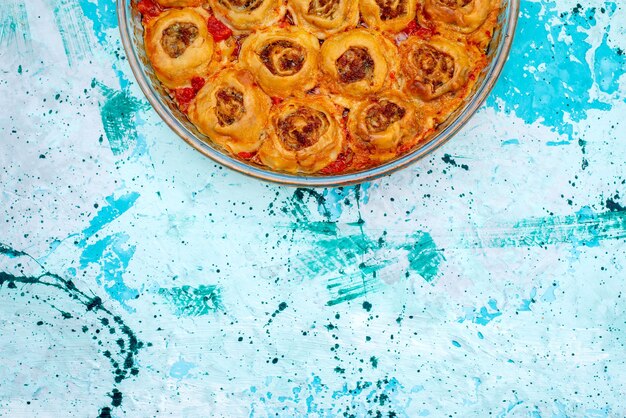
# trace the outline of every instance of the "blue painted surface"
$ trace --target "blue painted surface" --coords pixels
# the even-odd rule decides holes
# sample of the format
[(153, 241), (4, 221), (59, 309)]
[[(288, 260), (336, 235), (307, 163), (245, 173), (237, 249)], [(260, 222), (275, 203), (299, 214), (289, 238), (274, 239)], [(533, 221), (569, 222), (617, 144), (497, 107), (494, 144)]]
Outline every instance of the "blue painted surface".
[(485, 105), (456, 138), (428, 158), (388, 178), (353, 187), (311, 190), (266, 185), (216, 166), (179, 140), (150, 108), (133, 79), (121, 50), (113, 0), (10, 0), (0, 10), (0, 84), (12, 93), (0, 97), (4, 110), (0, 116), (0, 304), (1, 322), (0, 415), (12, 416), (358, 416), (437, 416), (626, 417), (624, 358), (626, 266), (626, 10), (620, 2), (523, 1), (518, 31), (504, 73)]

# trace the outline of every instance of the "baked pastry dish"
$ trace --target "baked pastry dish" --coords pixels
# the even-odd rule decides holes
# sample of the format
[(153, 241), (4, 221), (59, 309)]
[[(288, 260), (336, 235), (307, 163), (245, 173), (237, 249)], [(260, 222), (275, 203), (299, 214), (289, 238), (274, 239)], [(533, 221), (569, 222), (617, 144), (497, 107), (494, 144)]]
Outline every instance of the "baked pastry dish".
[(180, 109), (208, 140), (238, 158), (282, 172), (327, 175), (358, 171), (374, 167), (411, 151), (453, 113), (471, 92), (476, 79), (487, 64), (486, 49), (490, 42), (500, 8), (499, 0), (141, 0), (133, 4), (143, 16), (145, 50), (154, 72)]

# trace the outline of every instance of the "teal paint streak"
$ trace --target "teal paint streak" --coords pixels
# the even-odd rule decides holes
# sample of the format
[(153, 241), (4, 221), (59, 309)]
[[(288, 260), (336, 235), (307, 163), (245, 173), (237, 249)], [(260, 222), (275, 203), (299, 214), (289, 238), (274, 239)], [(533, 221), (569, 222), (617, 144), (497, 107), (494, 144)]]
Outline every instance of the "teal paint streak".
[(222, 304), (221, 293), (221, 289), (215, 285), (201, 285), (195, 288), (187, 285), (181, 287), (167, 288), (160, 288), (157, 293), (165, 298), (173, 307), (174, 313), (178, 316), (202, 316), (224, 309)]
[(325, 200), (324, 205), (319, 207), (318, 210), (320, 214), (325, 213), (328, 215), (329, 220), (334, 221), (338, 220), (343, 212), (344, 206), (351, 206), (358, 203), (367, 204), (369, 196), (370, 183), (363, 183), (355, 186), (351, 186), (325, 189), (322, 194)]
[(311, 213), (308, 207), (309, 202), (313, 201), (317, 204), (320, 215), (330, 222), (331, 214), (326, 205), (326, 199), (323, 194), (314, 189), (306, 188), (298, 188), (294, 191), (293, 195), (285, 204), (281, 209), (283, 213), (291, 215), (296, 221), (307, 221)]
[(124, 281), (124, 274), (126, 273), (130, 260), (135, 252), (136, 246), (132, 245), (128, 245), (129, 236), (123, 233), (119, 233), (103, 238), (90, 245), (86, 246), (80, 256), (80, 267), (84, 269), (91, 263), (99, 265), (100, 271), (96, 278), (99, 284), (103, 285), (105, 290), (113, 299), (117, 301), (129, 312), (133, 312), (136, 310), (129, 306), (127, 302), (136, 299), (139, 295), (138, 290), (127, 286)]
[(71, 67), (83, 60), (93, 55), (92, 46), (92, 39), (90, 35), (91, 32), (87, 30), (83, 13), (77, 3), (73, 0), (56, 0), (56, 5), (53, 10), (56, 26), (61, 36), (69, 66)]
[(336, 223), (331, 222), (315, 221), (300, 221), (302, 222), (291, 223), (291, 230), (304, 231), (308, 231), (317, 234), (323, 235), (336, 236), (338, 229)]
[[(439, 264), (444, 260), (442, 253), (427, 233), (419, 232), (406, 237), (405, 241), (389, 245), (383, 238), (373, 239), (367, 236), (363, 229), (364, 222), (360, 214), (361, 203), (367, 202), (367, 191), (370, 185), (366, 184), (352, 187), (326, 189), (321, 193), (312, 189), (298, 188), (281, 210), (296, 219), (289, 227), (295, 232), (319, 236), (334, 237), (314, 241), (314, 249), (298, 255), (292, 267), (297, 274), (309, 278), (327, 275), (332, 275), (326, 284), (330, 295), (329, 306), (363, 297), (369, 293), (377, 292), (385, 286), (379, 275), (383, 269), (399, 259), (396, 255), (390, 257), (383, 253), (391, 251), (407, 256), (409, 267), (404, 275), (408, 277), (412, 273), (418, 273), (426, 282), (431, 282), (437, 277)], [(358, 221), (345, 224), (349, 227), (356, 227), (361, 232), (340, 236), (337, 223), (333, 221), (340, 217), (342, 210), (336, 208), (344, 206), (356, 206), (359, 213)], [(320, 214), (326, 221), (310, 221), (309, 203), (316, 203)]]
[(622, 50), (610, 48), (607, 42), (609, 36), (605, 33), (602, 43), (595, 51), (594, 64), (594, 71), (596, 80), (600, 89), (606, 93), (611, 94), (615, 93), (619, 87), (619, 79), (624, 73), (626, 66), (626, 53)]
[(79, 245), (84, 246), (87, 240), (96, 233), (111, 222), (119, 217), (132, 207), (140, 196), (138, 192), (132, 192), (116, 198), (113, 195), (105, 197), (106, 205), (100, 209), (94, 218), (92, 218), (87, 228), (83, 230), (83, 238)]
[[(297, 265), (293, 268), (296, 273), (308, 278), (312, 278), (327, 275), (331, 276), (326, 283), (330, 298), (326, 305), (331, 306), (359, 298), (379, 291), (386, 286), (385, 282), (381, 279), (381, 275), (388, 274), (384, 269), (398, 262), (401, 257), (406, 257), (409, 267), (404, 273), (405, 278), (414, 273), (420, 276), (427, 282), (432, 282), (439, 274), (439, 266), (445, 259), (442, 253), (428, 233), (419, 231), (406, 237), (402, 242), (389, 242), (381, 238), (373, 239), (362, 233), (314, 241), (312, 250), (299, 255)], [(325, 235), (322, 233), (312, 232), (316, 235)], [(302, 231), (308, 233), (313, 231)]]
[(20, 56), (30, 56), (32, 53), (32, 40), (27, 12), (24, 2), (19, 0), (5, 0), (0, 8), (0, 49), (3, 53), (3, 61), (12, 56), (14, 51)]
[(408, 251), (407, 257), (409, 262), (410, 270), (416, 272), (428, 282), (432, 282), (438, 275), (440, 264), (445, 260), (442, 249), (438, 249), (432, 237), (427, 233), (418, 230), (416, 233), (410, 236), (410, 242), (399, 247)]
[[(513, 113), (528, 123), (540, 122), (559, 133), (574, 137), (573, 125), (565, 118), (564, 113), (568, 113), (571, 120), (577, 122), (586, 119), (588, 111), (593, 109), (610, 110), (611, 104), (598, 100), (590, 100), (590, 90), (594, 84), (594, 75), (585, 58), (591, 47), (588, 41), (588, 35), (579, 28), (591, 28), (597, 23), (593, 17), (596, 9), (589, 9), (582, 13), (572, 13), (561, 17), (554, 4), (549, 2), (523, 1), (516, 34), (511, 53), (500, 80), (487, 100), (487, 105), (497, 108), (502, 102), (504, 112)], [(538, 67), (545, 64), (545, 71), (528, 72), (525, 67), (529, 66)], [(562, 29), (572, 39), (571, 43), (559, 39), (559, 34)], [(608, 53), (607, 60), (613, 60), (617, 57)]]
[(112, 29), (117, 31), (117, 18), (115, 1), (105, 0), (100, 0), (96, 2), (93, 2), (89, 0), (79, 0), (78, 4), (81, 8), (84, 15), (87, 18), (92, 22), (94, 32), (99, 43), (104, 46), (107, 45), (107, 31)]
[(567, 243), (577, 246), (598, 246), (601, 240), (618, 240), (626, 238), (626, 211), (610, 211), (596, 214), (586, 207), (574, 215), (541, 217), (524, 219), (512, 224), (500, 224), (481, 228), (480, 242), (463, 238), (460, 243), (460, 247), (474, 248), (489, 247), (494, 248), (517, 247), (541, 247), (558, 244)]
[(547, 146), (554, 147), (562, 146), (571, 144), (571, 141), (550, 141), (546, 142), (546, 144)]
[[(523, 219), (512, 224), (502, 224), (481, 227), (480, 240), (474, 241), (463, 239), (455, 245), (449, 246), (460, 248), (494, 248), (545, 247), (551, 245), (570, 244), (576, 247), (595, 247), (600, 245), (603, 240), (626, 240), (626, 208), (619, 205), (610, 204), (611, 211), (596, 214), (589, 207), (585, 207), (573, 215), (543, 217)], [(495, 300), (491, 299), (487, 305), (478, 309), (472, 308), (466, 308), (464, 317), (459, 318), (459, 322), (469, 321), (484, 326), (502, 314)], [(558, 282), (551, 282), (539, 298), (536, 286), (531, 289), (527, 298), (522, 298), (520, 305), (516, 308), (517, 312), (531, 312), (533, 304), (538, 302), (547, 303), (554, 302), (557, 298)]]
[(328, 281), (327, 288), (331, 298), (325, 305), (332, 306), (359, 298), (363, 297), (369, 293), (374, 293), (383, 288), (384, 284), (378, 277), (377, 272), (390, 263), (390, 261), (386, 260), (374, 265), (368, 266), (362, 265), (358, 266), (360, 271), (352, 274), (348, 274), (332, 278)]
[[(445, 261), (442, 249), (438, 247), (430, 234), (420, 231), (407, 237), (401, 242), (382, 239), (375, 240), (362, 233), (328, 239), (319, 239), (313, 242), (313, 249), (297, 256), (298, 262), (293, 271), (307, 279), (327, 275), (331, 276), (327, 283), (327, 289), (331, 296), (327, 304), (332, 305), (356, 299), (383, 289), (386, 285), (380, 276), (385, 273), (384, 268), (399, 261), (398, 251), (402, 251), (409, 264), (406, 276), (416, 273), (429, 283), (439, 277), (441, 264)], [(512, 224), (500, 224), (482, 227), (480, 240), (474, 240), (460, 233), (461, 240), (448, 246), (460, 248), (494, 248), (546, 246), (567, 243), (576, 246), (596, 247), (603, 240), (626, 239), (626, 210), (617, 210), (596, 214), (587, 207), (573, 215), (522, 219)], [(472, 320), (484, 325), (500, 314), (494, 300), (489, 305), (473, 314)], [(531, 301), (527, 301), (520, 310), (529, 310)], [(306, 234), (324, 235), (307, 229)]]
[(112, 195), (105, 198), (106, 203), (91, 220), (88, 226), (82, 232), (83, 238), (76, 244), (83, 249), (80, 258), (80, 267), (85, 268), (91, 264), (96, 264), (101, 268), (96, 278), (97, 282), (103, 285), (105, 290), (112, 298), (120, 303), (127, 310), (133, 313), (134, 309), (127, 305), (127, 302), (136, 298), (139, 294), (138, 290), (127, 286), (124, 281), (124, 275), (135, 252), (135, 246), (128, 244), (129, 236), (124, 233), (118, 233), (104, 237), (89, 245), (87, 241), (113, 221), (128, 211), (135, 203), (140, 195), (136, 192), (131, 192), (116, 198)]
[(311, 201), (316, 204), (318, 213), (328, 222), (335, 222), (340, 218), (344, 208), (367, 203), (369, 198), (368, 191), (370, 187), (370, 183), (364, 183), (355, 186), (332, 188), (326, 188), (322, 190), (318, 190), (307, 188), (297, 188), (294, 192), (292, 197), (286, 201), (281, 210), (284, 213), (289, 214), (298, 221), (307, 221), (311, 214), (308, 206)]
[(114, 90), (100, 83), (97, 83), (103, 94), (105, 100), (101, 103), (100, 112), (104, 130), (111, 150), (114, 155), (118, 156), (129, 150), (132, 146), (137, 145), (138, 141), (136, 114), (141, 110), (148, 109), (148, 104), (131, 95), (129, 89), (119, 90)]
[(360, 234), (356, 234), (327, 240), (323, 239), (314, 242), (314, 250), (300, 255), (298, 259), (300, 263), (295, 268), (296, 271), (309, 277), (321, 275), (338, 271), (342, 271), (349, 267), (356, 268), (360, 262), (360, 257), (365, 254), (372, 252), (379, 248), (378, 243)]
[(94, 33), (98, 44), (109, 53), (112, 63), (112, 67), (116, 74), (120, 83), (121, 90), (125, 90), (129, 85), (129, 81), (124, 73), (126, 64), (125, 60), (121, 60), (116, 46), (118, 41), (115, 38), (109, 39), (108, 35), (112, 33), (116, 37), (118, 33), (116, 7), (116, 2), (111, 0), (100, 0), (96, 1), (88, 0), (79, 0), (78, 3), (85, 17), (91, 21)]

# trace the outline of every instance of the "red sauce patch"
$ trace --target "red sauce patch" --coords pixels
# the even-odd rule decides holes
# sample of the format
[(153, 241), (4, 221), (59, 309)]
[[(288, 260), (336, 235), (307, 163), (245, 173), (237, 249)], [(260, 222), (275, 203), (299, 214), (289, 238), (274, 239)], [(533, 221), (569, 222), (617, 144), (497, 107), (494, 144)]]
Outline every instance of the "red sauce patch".
[(193, 77), (191, 81), (192, 87), (179, 88), (174, 90), (174, 96), (180, 108), (183, 112), (187, 112), (188, 109), (191, 102), (195, 97), (200, 89), (204, 86), (205, 82), (204, 78), (198, 77)]
[(338, 174), (343, 172), (347, 170), (351, 163), (353, 155), (352, 151), (348, 149), (348, 150), (341, 152), (335, 161), (330, 164), (321, 170), (320, 169), (320, 173), (325, 174)]
[(288, 20), (288, 16), (286, 16), (278, 22), (278, 26), (283, 29), (294, 24), (293, 23)]
[(256, 155), (256, 152), (241, 152), (237, 154), (238, 157), (243, 159), (248, 160), (252, 158)]
[(413, 20), (401, 31), (408, 35), (413, 35), (419, 26), (415, 20)]
[(406, 144), (404, 144), (399, 147), (398, 147), (396, 152), (398, 156), (406, 153), (413, 148), (414, 145)]
[(427, 39), (431, 37), (435, 34), (435, 30), (433, 28), (420, 26), (417, 22), (418, 21), (412, 20), (403, 31), (406, 35), (411, 36), (416, 36)]
[(191, 84), (196, 93), (205, 85), (205, 81), (203, 78), (199, 77), (193, 77), (191, 80)]
[(180, 88), (174, 90), (174, 95), (179, 107), (183, 112), (187, 111), (190, 103), (196, 95), (196, 91), (190, 87)]
[(273, 105), (277, 105), (281, 103), (283, 100), (282, 98), (278, 97), (271, 97), (271, 98)]
[(218, 42), (226, 39), (232, 36), (232, 30), (214, 16), (212, 15), (207, 22), (207, 28), (210, 33), (215, 41)]
[(143, 15), (144, 24), (153, 18), (158, 16), (162, 11), (162, 9), (160, 5), (156, 3), (152, 0), (140, 0), (136, 5), (137, 10)]

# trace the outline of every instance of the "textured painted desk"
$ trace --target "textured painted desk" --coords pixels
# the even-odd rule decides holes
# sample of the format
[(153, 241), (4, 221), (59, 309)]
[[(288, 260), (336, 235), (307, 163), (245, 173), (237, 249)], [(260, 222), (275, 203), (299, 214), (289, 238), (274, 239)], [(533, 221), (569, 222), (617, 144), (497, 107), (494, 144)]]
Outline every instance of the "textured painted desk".
[(324, 416), (625, 416), (626, 270), (626, 6), (593, 0), (585, 7), (570, 1), (524, 3), (511, 58), (500, 82), (482, 110), (457, 137), (431, 157), (389, 178), (345, 189), (298, 190), (259, 183), (212, 164), (175, 137), (150, 108), (133, 81), (120, 45), (113, 0), (3, 0), (0, 10), (1, 166), (0, 301), (0, 415), (5, 416)]

